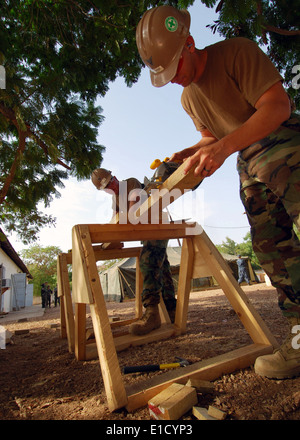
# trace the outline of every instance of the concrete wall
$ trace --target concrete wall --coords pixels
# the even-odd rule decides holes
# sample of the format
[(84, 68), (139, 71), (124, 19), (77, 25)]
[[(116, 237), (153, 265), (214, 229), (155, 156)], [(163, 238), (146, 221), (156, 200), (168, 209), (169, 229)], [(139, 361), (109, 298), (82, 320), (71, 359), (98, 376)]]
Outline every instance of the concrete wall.
[[(4, 251), (0, 248), (0, 265), (2, 265), (4, 269), (2, 276), (3, 279), (11, 279), (11, 276), (18, 273), (22, 273), (21, 269), (8, 257)], [(0, 311), (7, 312), (8, 312), (12, 311), (13, 307), (13, 291), (12, 284), (11, 287), (2, 295), (1, 302), (1, 306), (0, 304), (1, 309)]]

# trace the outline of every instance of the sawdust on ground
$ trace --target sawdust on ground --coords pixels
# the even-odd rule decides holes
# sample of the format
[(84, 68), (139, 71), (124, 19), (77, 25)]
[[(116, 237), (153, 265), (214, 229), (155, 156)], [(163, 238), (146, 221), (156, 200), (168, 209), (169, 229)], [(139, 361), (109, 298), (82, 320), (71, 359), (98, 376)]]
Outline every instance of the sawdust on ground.
[[(129, 414), (124, 408), (112, 413), (108, 409), (99, 362), (95, 360), (81, 362), (76, 360), (74, 354), (69, 353), (67, 340), (60, 337), (60, 307), (47, 309), (42, 317), (30, 319), (25, 322), (5, 322), (5, 328), (13, 333), (12, 342), (0, 351), (0, 420), (150, 420), (149, 413), (146, 406)], [(251, 343), (249, 336), (221, 290), (216, 289), (191, 293), (186, 334), (174, 338), (124, 350), (118, 354), (120, 366), (173, 362), (178, 355), (192, 363), (221, 354)], [(221, 376), (213, 382), (215, 391), (211, 394), (198, 394), (198, 406), (207, 407), (213, 405), (226, 412), (228, 420), (300, 420), (300, 377), (287, 380), (271, 380), (257, 376), (251, 367)], [(277, 297), (275, 289), (263, 283), (243, 287), (247, 296), (280, 343), (285, 339), (288, 327), (277, 305)], [(133, 314), (134, 301), (126, 301), (121, 303), (107, 303), (109, 315), (127, 319)], [(124, 376), (125, 386), (163, 372), (145, 374), (137, 373)], [(195, 419), (191, 411), (181, 417), (181, 421), (190, 421)], [(22, 329), (30, 332), (18, 335), (13, 332)]]

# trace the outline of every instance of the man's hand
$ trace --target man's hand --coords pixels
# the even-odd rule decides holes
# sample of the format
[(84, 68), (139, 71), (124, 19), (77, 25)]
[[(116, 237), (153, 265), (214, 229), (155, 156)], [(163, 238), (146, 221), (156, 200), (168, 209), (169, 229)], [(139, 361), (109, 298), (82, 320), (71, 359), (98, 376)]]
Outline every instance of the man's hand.
[(258, 100), (255, 105), (256, 111), (247, 121), (234, 131), (218, 141), (216, 139), (208, 145), (202, 146), (200, 141), (198, 150), (187, 161), (184, 171), (186, 174), (196, 162), (198, 164), (194, 171), (195, 176), (200, 176), (207, 177), (212, 175), (224, 162), (227, 157), (234, 153), (242, 150), (252, 144), (259, 141), (270, 134), (279, 127), (281, 123), (289, 118), (290, 114), (290, 102), (286, 93), (282, 86), (281, 82), (277, 82), (264, 93)]
[[(207, 154), (209, 151), (209, 147), (218, 143), (218, 141), (206, 128), (204, 131), (201, 131), (202, 139), (196, 144), (179, 152), (174, 153), (169, 160), (170, 161), (186, 162), (185, 174), (187, 174), (190, 169), (198, 160), (201, 161), (202, 153)], [(214, 171), (210, 172), (212, 169), (212, 164), (210, 164), (210, 159), (202, 165), (204, 166), (200, 166), (200, 170), (198, 173), (198, 166), (195, 171), (195, 176), (199, 176), (204, 168), (207, 170), (210, 170), (208, 174), (207, 172), (202, 173), (204, 178), (210, 175), (217, 169), (216, 164)]]
[(227, 153), (222, 145), (222, 141), (218, 141), (206, 146), (200, 147), (196, 153), (185, 161), (186, 165), (184, 169), (184, 174), (187, 174), (192, 167), (197, 163), (198, 163), (194, 171), (194, 175), (197, 176), (207, 177), (212, 175), (218, 168), (220, 168), (226, 159), (231, 153)]

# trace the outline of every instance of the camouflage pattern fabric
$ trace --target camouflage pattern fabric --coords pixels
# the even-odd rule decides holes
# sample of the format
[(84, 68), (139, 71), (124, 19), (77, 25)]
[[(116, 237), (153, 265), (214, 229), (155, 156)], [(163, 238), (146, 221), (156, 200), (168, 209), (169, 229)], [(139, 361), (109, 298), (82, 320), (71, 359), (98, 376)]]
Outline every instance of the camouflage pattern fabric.
[(160, 303), (160, 294), (161, 292), (165, 304), (168, 311), (176, 309), (176, 303), (174, 286), (171, 274), (171, 270), (166, 251), (168, 240), (155, 240), (153, 241), (147, 241), (143, 242), (143, 249), (142, 249), (139, 261), (140, 265), (140, 269), (143, 276), (143, 281), (142, 302), (144, 307), (156, 305)]
[(300, 115), (293, 115), (290, 119), (269, 136), (254, 144), (239, 153), (237, 167), (240, 177), (240, 193), (251, 228), (253, 248), (263, 268), (269, 277), (273, 286), (277, 288), (278, 296), (278, 303), (284, 316), (289, 317), (293, 316), (300, 317), (300, 243), (293, 229), (293, 224), (300, 232)]

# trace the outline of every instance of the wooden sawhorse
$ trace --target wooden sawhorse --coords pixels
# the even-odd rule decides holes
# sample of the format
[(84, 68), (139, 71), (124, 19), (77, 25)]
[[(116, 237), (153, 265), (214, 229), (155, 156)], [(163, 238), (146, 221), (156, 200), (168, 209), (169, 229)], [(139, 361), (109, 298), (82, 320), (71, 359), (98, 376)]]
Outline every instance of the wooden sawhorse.
[[(234, 278), (229, 267), (208, 237), (199, 225), (184, 223), (180, 224), (172, 223), (159, 225), (143, 224), (134, 225), (128, 224), (94, 224), (74, 226), (72, 232), (72, 295), (74, 304), (89, 304), (90, 308), (100, 365), (109, 407), (111, 411), (124, 407), (131, 411), (147, 404), (149, 399), (174, 382), (185, 383), (190, 378), (213, 380), (221, 375), (251, 365), (258, 356), (272, 352), (274, 347), (279, 345)], [(97, 270), (94, 243), (108, 243), (160, 239), (174, 239), (183, 238), (177, 297), (175, 324), (167, 324), (145, 336), (126, 335), (114, 340), (112, 333), (100, 280)], [(125, 388), (117, 356), (117, 347), (121, 342), (127, 346), (145, 343), (184, 333), (186, 328), (191, 279), (212, 275), (217, 281), (252, 339), (253, 344), (217, 357), (196, 363), (182, 369), (171, 371), (160, 376), (160, 381), (148, 381), (146, 390), (144, 382), (141, 387)]]

